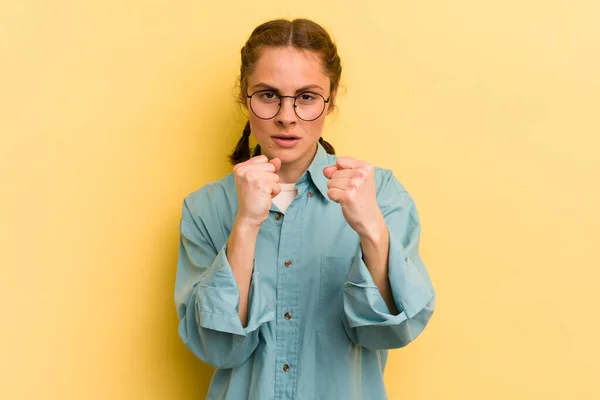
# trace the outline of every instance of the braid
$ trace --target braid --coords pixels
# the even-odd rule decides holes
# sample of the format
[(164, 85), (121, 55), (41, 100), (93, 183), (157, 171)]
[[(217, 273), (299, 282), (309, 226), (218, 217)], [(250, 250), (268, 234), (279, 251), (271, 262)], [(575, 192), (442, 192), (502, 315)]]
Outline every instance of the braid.
[(326, 141), (321, 137), (319, 140), (320, 145), (321, 144), (328, 154), (336, 155), (335, 154), (335, 150), (333, 146), (328, 142)]
[(245, 126), (243, 130), (242, 135), (237, 144), (233, 152), (229, 157), (230, 162), (234, 165), (245, 161), (250, 159), (250, 146), (249, 139), (251, 130), (249, 120)]

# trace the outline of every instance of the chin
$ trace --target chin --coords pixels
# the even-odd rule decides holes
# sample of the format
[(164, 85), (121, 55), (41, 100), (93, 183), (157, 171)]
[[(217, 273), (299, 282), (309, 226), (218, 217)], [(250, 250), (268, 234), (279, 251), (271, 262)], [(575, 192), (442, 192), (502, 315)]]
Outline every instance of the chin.
[(289, 158), (293, 154), (298, 154), (298, 149), (285, 149), (279, 148), (275, 145), (268, 146), (270, 145), (268, 143), (264, 145), (258, 142), (261, 148), (261, 153), (269, 158), (269, 159), (277, 157), (282, 158), (282, 157)]
[(299, 158), (300, 154), (297, 150), (286, 150), (278, 149), (274, 151), (267, 151), (266, 154), (263, 152), (269, 159), (275, 158), (279, 158), (283, 163), (289, 163), (294, 161)]

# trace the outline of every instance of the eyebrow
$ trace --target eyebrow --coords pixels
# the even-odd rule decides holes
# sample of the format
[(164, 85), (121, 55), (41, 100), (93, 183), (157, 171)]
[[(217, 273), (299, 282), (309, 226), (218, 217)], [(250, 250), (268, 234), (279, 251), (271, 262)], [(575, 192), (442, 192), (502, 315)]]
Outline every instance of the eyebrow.
[[(307, 90), (314, 89), (319, 89), (324, 92), (324, 89), (318, 85), (314, 84), (310, 84), (302, 87), (296, 90), (296, 94)], [(270, 89), (276, 91), (280, 94), (280, 90), (272, 86), (262, 82), (260, 82), (252, 86), (253, 89), (261, 88)]]

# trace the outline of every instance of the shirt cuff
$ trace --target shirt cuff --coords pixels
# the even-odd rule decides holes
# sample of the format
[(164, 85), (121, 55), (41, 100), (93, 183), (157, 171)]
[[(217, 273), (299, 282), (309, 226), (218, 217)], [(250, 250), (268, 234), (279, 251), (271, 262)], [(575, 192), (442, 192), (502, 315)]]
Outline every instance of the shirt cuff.
[(259, 328), (263, 324), (275, 319), (275, 313), (271, 305), (276, 304), (275, 299), (271, 299), (260, 287), (261, 283), (260, 275), (254, 266), (249, 290), (248, 313), (247, 327), (242, 327), (238, 312), (238, 308), (240, 296), (238, 286), (227, 258), (225, 244), (218, 254), (213, 263), (196, 287), (196, 317), (198, 325), (204, 328), (245, 336)]
[(391, 314), (362, 257), (362, 251), (359, 247), (349, 273), (348, 280), (344, 285), (344, 311), (348, 320), (350, 327), (397, 325), (414, 316), (426, 306), (434, 296), (434, 291), (427, 277), (422, 276), (427, 273), (419, 260), (412, 260), (405, 252), (400, 240), (390, 231), (390, 244), (388, 264), (388, 276), (394, 301), (400, 313), (396, 315)]

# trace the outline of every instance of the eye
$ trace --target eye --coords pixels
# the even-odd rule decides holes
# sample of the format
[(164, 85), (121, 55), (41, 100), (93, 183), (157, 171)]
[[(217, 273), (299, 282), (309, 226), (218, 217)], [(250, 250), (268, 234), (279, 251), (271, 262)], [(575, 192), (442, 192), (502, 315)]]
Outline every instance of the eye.
[(259, 94), (261, 100), (273, 100), (278, 98), (276, 92), (272, 91), (264, 91)]
[(302, 93), (297, 97), (300, 102), (304, 103), (308, 103), (312, 102), (316, 100), (318, 96), (315, 94), (308, 92), (304, 93)]

